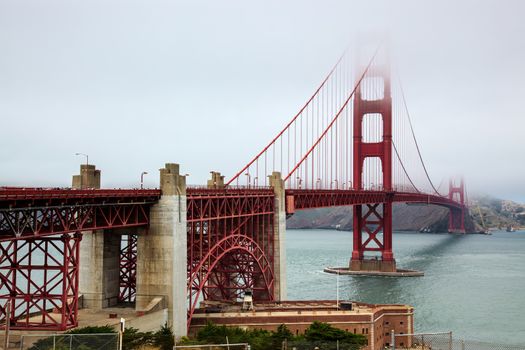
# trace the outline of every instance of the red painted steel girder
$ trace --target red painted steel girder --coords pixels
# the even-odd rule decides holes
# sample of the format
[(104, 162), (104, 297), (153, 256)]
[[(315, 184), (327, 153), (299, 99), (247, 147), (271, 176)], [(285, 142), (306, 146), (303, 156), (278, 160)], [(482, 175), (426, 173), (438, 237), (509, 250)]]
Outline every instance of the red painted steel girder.
[(199, 300), (238, 300), (246, 289), (252, 289), (255, 300), (267, 301), (274, 299), (274, 226), (275, 196), (273, 190), (268, 188), (231, 188), (221, 189), (187, 188), (187, 218), (188, 232), (187, 241), (189, 306), (188, 311), (188, 327)]
[[(292, 190), (286, 190), (286, 198), (293, 197), (293, 209), (297, 210), (326, 207), (356, 205), (391, 202), (417, 203), (438, 205), (453, 209), (460, 209), (463, 205), (446, 197), (420, 193), (402, 192), (371, 191), (363, 190), (359, 191), (351, 190), (324, 190), (294, 189)], [(287, 213), (292, 214), (292, 209), (287, 205)], [(286, 202), (290, 203), (290, 199)]]
[(119, 278), (120, 292), (118, 298), (119, 302), (134, 302), (136, 298), (136, 282), (137, 260), (137, 245), (138, 235), (129, 234), (127, 235), (121, 235), (121, 243), (119, 261)]
[(59, 331), (78, 326), (78, 299), (79, 249), (81, 237), (80, 233), (63, 235), (59, 237), (47, 237), (35, 239), (15, 240), (0, 243), (0, 318), (5, 324), (6, 314), (5, 304), (10, 302), (10, 312), (8, 316), (11, 329), (32, 330), (52, 330)]
[(25, 207), (9, 209), (0, 209), (0, 241), (39, 237), (73, 232), (125, 227), (144, 226), (149, 224), (149, 207), (151, 203), (144, 202), (140, 203), (122, 203), (82, 205), (51, 206), (45, 207)]
[[(270, 261), (260, 246), (256, 244), (254, 240), (247, 236), (234, 234), (225, 238), (212, 247), (205, 256), (203, 256), (199, 264), (193, 267), (189, 273), (189, 307), (188, 328), (191, 322), (191, 318), (196, 308), (201, 293), (205, 293), (204, 298), (208, 300), (209, 294), (205, 290), (211, 287), (206, 285), (213, 274), (219, 272), (215, 270), (216, 266), (225, 258), (234, 254), (239, 254), (247, 261), (243, 264), (237, 263), (230, 265), (231, 270), (226, 272), (231, 275), (235, 275), (235, 279), (239, 277), (244, 279), (245, 284), (237, 284), (233, 288), (243, 290), (250, 289), (255, 292), (259, 289), (263, 290), (267, 296), (267, 300), (273, 300), (273, 288), (274, 284), (273, 261)], [(247, 279), (246, 274), (250, 274), (250, 281), (257, 280), (255, 274), (260, 276), (263, 283), (261, 287), (255, 285), (246, 281)], [(232, 288), (231, 286), (226, 284), (220, 284), (212, 287), (221, 288)], [(250, 266), (250, 272), (245, 268)], [(223, 300), (231, 301), (225, 297)], [(234, 296), (240, 296), (240, 292)]]
[(0, 187), (0, 208), (11, 208), (23, 206), (30, 204), (33, 205), (62, 205), (74, 203), (79, 204), (108, 203), (117, 203), (120, 201), (133, 202), (148, 202), (157, 201), (161, 195), (161, 191), (157, 189), (85, 189), (81, 190), (68, 188), (34, 188)]
[(436, 195), (422, 193), (400, 192), (395, 192), (393, 202), (415, 203), (426, 204), (432, 204), (446, 207), (450, 209), (461, 209), (465, 207), (463, 204), (445, 197)]
[(221, 220), (246, 217), (257, 215), (273, 214), (274, 210), (274, 194), (273, 190), (268, 188), (256, 189), (195, 189), (189, 188), (187, 191), (187, 222), (189, 223), (207, 220)]

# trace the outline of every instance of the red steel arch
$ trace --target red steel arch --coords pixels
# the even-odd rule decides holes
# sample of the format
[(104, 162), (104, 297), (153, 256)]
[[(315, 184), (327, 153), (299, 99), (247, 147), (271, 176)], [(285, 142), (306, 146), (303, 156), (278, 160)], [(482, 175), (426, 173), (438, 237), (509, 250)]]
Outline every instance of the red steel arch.
[[(240, 291), (249, 288), (254, 291), (254, 295), (258, 295), (261, 299), (273, 300), (273, 293), (274, 275), (272, 267), (273, 265), (259, 245), (252, 239), (245, 235), (240, 235), (234, 234), (219, 241), (202, 259), (198, 266), (192, 269), (189, 278), (189, 307), (188, 328), (197, 305), (200, 296), (203, 292), (205, 299), (223, 300), (232, 301), (232, 296), (240, 297)], [(232, 280), (224, 281), (227, 285), (222, 285), (206, 286), (215, 273), (223, 273), (229, 277), (237, 273), (244, 280), (244, 284), (240, 285), (234, 285)], [(234, 252), (242, 252), (240, 253), (249, 259), (243, 262), (248, 263), (253, 268), (248, 270), (246, 264), (235, 263), (232, 266), (231, 261), (227, 264), (231, 270), (223, 271), (218, 271), (216, 269), (225, 258), (231, 258)], [(221, 295), (215, 294), (211, 289), (218, 289), (221, 288), (237, 288), (235, 295), (221, 290)], [(249, 275), (249, 282), (246, 277), (247, 272)]]
[(187, 220), (188, 296), (188, 327), (201, 294), (204, 300), (237, 300), (247, 288), (252, 289), (254, 300), (265, 301), (274, 300), (274, 230), (275, 194), (271, 188), (235, 188), (230, 187), (223, 189), (187, 188)]

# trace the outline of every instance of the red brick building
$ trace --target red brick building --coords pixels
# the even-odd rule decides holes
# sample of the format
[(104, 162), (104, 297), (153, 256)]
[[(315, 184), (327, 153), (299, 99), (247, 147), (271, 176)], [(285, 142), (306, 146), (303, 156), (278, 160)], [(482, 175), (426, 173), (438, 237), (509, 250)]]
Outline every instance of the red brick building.
[[(241, 311), (241, 305), (209, 305), (198, 310), (193, 316), (190, 328), (190, 335), (194, 335), (201, 328), (211, 321), (215, 324), (254, 329), (276, 330), (279, 325), (284, 324), (296, 335), (303, 334), (313, 321), (325, 322), (335, 327), (356, 334), (362, 334), (368, 338), (368, 346), (364, 349), (378, 350), (390, 345), (392, 329), (397, 334), (413, 334), (413, 307), (407, 305), (373, 304), (350, 302), (341, 303), (338, 308), (335, 300), (323, 300), (321, 301), (289, 301), (278, 303), (256, 304), (253, 311)], [(407, 341), (407, 338), (396, 341), (396, 346), (410, 346), (410, 344), (400, 344)]]

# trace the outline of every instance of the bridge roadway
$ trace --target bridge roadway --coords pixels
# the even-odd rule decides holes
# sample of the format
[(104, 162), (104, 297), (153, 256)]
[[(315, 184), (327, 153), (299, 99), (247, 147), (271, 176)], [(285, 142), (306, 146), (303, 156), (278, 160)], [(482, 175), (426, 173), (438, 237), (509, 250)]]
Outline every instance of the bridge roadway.
[[(44, 188), (0, 187), (0, 241), (5, 241), (91, 230), (143, 226), (147, 226), (149, 222), (149, 208), (161, 198), (161, 189), (94, 189)], [(324, 207), (349, 206), (362, 204), (391, 202), (396, 203), (413, 203), (439, 205), (451, 209), (461, 210), (461, 204), (446, 197), (414, 192), (359, 190), (334, 190), (290, 189), (285, 191), (287, 214), (292, 214), (296, 211)], [(227, 187), (223, 189), (209, 189), (189, 186), (186, 190), (188, 203), (194, 198), (203, 198), (216, 199), (225, 197), (232, 201), (237, 200), (248, 193), (253, 194), (267, 194), (272, 189), (263, 187), (253, 188), (246, 188)], [(210, 211), (200, 215), (200, 219), (206, 219), (213, 215)], [(190, 210), (188, 220), (194, 220)]]

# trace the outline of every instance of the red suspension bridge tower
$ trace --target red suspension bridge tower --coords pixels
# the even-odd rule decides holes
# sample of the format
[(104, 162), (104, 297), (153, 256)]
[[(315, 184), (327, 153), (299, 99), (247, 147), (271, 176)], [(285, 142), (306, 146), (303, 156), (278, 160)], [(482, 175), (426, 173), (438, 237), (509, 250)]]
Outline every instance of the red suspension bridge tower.
[(466, 215), (465, 206), (465, 186), (463, 178), (461, 177), (459, 185), (455, 185), (455, 182), (451, 179), (449, 183), (449, 199), (460, 203), (461, 207), (457, 209), (450, 210), (449, 215), (449, 233), (466, 233), (465, 226), (465, 213)]
[[(387, 63), (368, 70), (355, 94), (354, 102), (353, 131), (354, 138), (353, 159), (353, 178), (354, 190), (363, 190), (363, 178), (366, 158), (376, 158), (380, 160), (382, 175), (382, 184), (378, 184), (378, 189), (388, 193), (392, 192), (392, 102), (389, 69)], [(386, 202), (361, 204), (353, 206), (353, 248), (350, 269), (356, 271), (373, 269), (388, 272), (396, 272), (396, 265), (392, 250), (392, 196), (386, 195)], [(365, 118), (371, 118), (375, 115), (380, 117), (383, 134), (380, 140), (365, 141), (363, 137), (363, 123)], [(370, 79), (379, 80), (378, 86), (384, 90), (374, 96), (365, 96), (363, 87)], [(378, 260), (374, 259), (373, 266), (369, 266), (365, 257), (365, 252), (379, 252), (381, 257), (378, 266)], [(378, 234), (382, 233), (382, 237)]]

